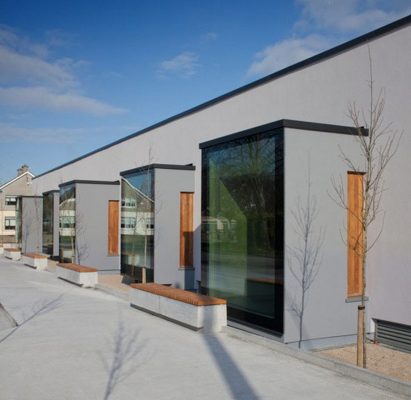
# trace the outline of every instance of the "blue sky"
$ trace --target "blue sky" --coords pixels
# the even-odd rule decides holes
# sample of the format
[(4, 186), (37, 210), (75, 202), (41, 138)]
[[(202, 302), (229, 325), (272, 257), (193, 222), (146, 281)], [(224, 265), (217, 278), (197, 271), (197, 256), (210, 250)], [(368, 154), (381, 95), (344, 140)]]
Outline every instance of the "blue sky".
[(272, 1), (216, 0), (159, 1), (131, 0), (115, 1), (1, 0), (0, 8), (0, 183), (13, 178), (19, 165), (27, 163), (35, 175), (92, 150), (310, 56), (393, 21), (411, 13), (411, 2), (407, 0), (318, 0)]

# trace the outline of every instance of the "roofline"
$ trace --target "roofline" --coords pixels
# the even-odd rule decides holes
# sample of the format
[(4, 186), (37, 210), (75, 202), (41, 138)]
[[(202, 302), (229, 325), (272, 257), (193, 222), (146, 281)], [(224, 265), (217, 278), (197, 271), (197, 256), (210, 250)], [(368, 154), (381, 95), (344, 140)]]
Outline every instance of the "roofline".
[(43, 196), (46, 195), (53, 193), (59, 193), (59, 190), (53, 189), (55, 190), (51, 190), (44, 192), (43, 191)]
[(356, 47), (364, 43), (394, 31), (411, 23), (411, 14), (398, 20), (372, 31), (304, 60), (275, 72), (241, 87), (228, 92), (213, 99), (168, 118), (99, 148), (49, 170), (36, 176), (35, 179), (74, 163), (102, 151), (128, 140), (192, 114), (247, 91), (294, 72)]
[(37, 195), (19, 195), (15, 197), (19, 198), (43, 198), (43, 196)]
[(35, 178), (35, 175), (29, 171), (27, 171), (19, 175), (11, 180), (7, 182), (1, 186), (0, 185), (0, 190), (17, 180), (27, 174), (31, 175), (32, 178)]
[(199, 148), (202, 149), (231, 141), (253, 135), (276, 130), (282, 131), (284, 128), (300, 130), (322, 132), (355, 136), (359, 134), (359, 129), (361, 129), (361, 133), (364, 137), (368, 135), (368, 131), (362, 127), (358, 128), (352, 126), (348, 126), (329, 124), (304, 121), (285, 119), (280, 120), (255, 127), (230, 134), (207, 141), (199, 144)]
[(195, 170), (195, 166), (191, 164), (187, 165), (167, 164), (159, 164), (153, 163), (155, 164), (150, 164), (148, 165), (122, 171), (120, 172), (120, 176), (124, 177), (122, 176), (132, 173), (149, 170), (157, 169), (161, 169), (182, 170), (186, 170), (193, 171)]
[(120, 183), (118, 180), (114, 181), (107, 181), (87, 180), (72, 180), (60, 184), (59, 187), (62, 187), (67, 186), (71, 184), (91, 184), (110, 185), (119, 185)]

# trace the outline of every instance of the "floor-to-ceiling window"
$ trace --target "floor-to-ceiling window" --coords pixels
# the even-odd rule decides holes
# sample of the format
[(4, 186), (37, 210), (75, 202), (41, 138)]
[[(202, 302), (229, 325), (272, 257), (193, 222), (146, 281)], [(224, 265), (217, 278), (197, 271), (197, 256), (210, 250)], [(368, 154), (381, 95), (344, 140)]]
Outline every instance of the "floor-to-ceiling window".
[(148, 168), (128, 173), (122, 176), (121, 185), (121, 266), (122, 273), (133, 277), (139, 281), (144, 281), (148, 282), (153, 281), (154, 274), (153, 270), (154, 260), (154, 171)]
[(53, 202), (54, 196), (53, 192), (43, 194), (43, 221), (42, 225), (43, 227), (42, 231), (43, 239), (43, 252), (46, 254), (53, 255)]
[(60, 231), (59, 234), (59, 246), (60, 260), (64, 262), (75, 262), (76, 248), (76, 193), (74, 184), (61, 186), (60, 191), (59, 220)]
[(284, 180), (283, 145), (283, 133), (277, 131), (248, 135), (242, 135), (233, 140), (218, 143), (202, 149), (202, 185), (202, 288), (207, 294), (228, 299), (228, 318), (280, 333), (283, 331), (283, 252), (284, 240), (283, 236)]

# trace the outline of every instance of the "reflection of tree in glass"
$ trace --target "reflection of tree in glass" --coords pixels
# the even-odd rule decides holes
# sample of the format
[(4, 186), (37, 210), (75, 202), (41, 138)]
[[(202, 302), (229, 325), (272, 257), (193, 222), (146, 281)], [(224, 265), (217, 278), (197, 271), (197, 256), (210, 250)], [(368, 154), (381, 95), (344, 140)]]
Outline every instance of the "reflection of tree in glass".
[[(212, 154), (213, 163), (218, 169), (218, 178), (228, 190), (228, 194), (220, 191), (222, 198), (216, 205), (222, 215), (230, 221), (235, 221), (237, 213), (235, 209), (223, 206), (231, 202), (225, 201), (224, 196), (230, 196), (247, 217), (249, 233), (248, 238), (248, 248), (260, 252), (270, 249), (274, 241), (279, 238), (280, 232), (276, 232), (276, 217), (283, 217), (276, 214), (282, 209), (283, 198), (277, 194), (275, 188), (283, 184), (283, 150), (282, 141), (273, 136), (269, 137), (263, 134), (244, 139), (239, 142), (235, 141), (222, 146), (221, 150)], [(275, 142), (274, 153), (272, 142)]]
[(152, 268), (152, 258), (154, 227), (154, 211), (153, 188), (153, 171), (148, 168), (143, 170), (133, 173), (124, 176), (122, 180), (122, 218), (121, 227), (124, 238), (122, 253), (127, 265), (142, 267), (142, 281), (145, 281), (145, 268)]

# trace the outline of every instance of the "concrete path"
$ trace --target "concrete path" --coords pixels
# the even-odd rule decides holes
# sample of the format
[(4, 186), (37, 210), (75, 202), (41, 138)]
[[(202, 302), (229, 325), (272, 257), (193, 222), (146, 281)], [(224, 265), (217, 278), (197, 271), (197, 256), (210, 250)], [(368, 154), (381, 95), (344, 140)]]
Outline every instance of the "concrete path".
[(0, 396), (1, 400), (120, 399), (179, 399), (316, 399), (356, 399), (400, 399), (400, 397), (344, 377), (332, 372), (303, 362), (253, 343), (248, 343), (222, 333), (214, 336), (197, 333), (129, 307), (127, 302), (97, 290), (83, 289), (57, 279), (49, 272), (40, 272), (0, 257), (0, 302), (20, 326), (0, 331)]

